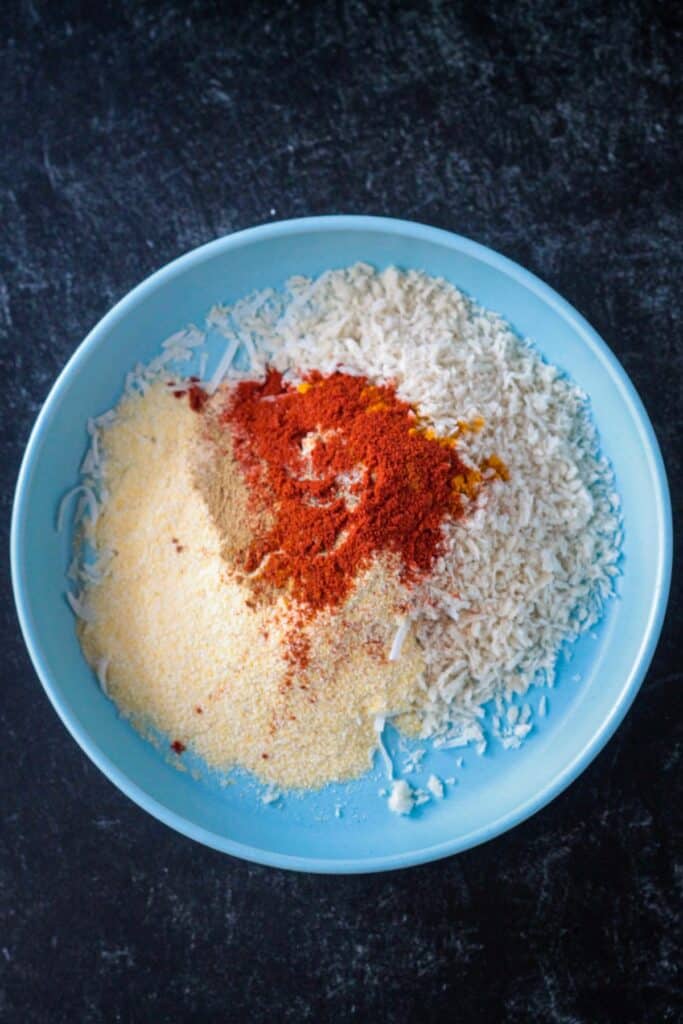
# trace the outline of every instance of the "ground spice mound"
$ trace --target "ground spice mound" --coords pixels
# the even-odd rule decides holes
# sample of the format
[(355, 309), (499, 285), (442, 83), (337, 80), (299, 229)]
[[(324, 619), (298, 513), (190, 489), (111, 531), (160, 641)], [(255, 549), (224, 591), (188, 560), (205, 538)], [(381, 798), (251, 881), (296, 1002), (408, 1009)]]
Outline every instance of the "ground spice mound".
[(272, 524), (255, 535), (246, 554), (244, 569), (280, 589), (287, 588), (292, 598), (312, 612), (342, 604), (358, 575), (379, 554), (399, 555), (402, 582), (409, 584), (429, 572), (440, 549), (444, 517), (461, 517), (472, 471), (459, 459), (454, 442), (422, 429), (413, 407), (398, 398), (393, 385), (371, 385), (366, 378), (338, 372), (325, 376), (314, 372), (298, 387), (285, 382), (281, 374), (271, 369), (263, 381), (241, 381), (235, 388), (219, 418), (232, 432), (233, 452), (252, 494), (252, 511), (272, 509)]
[(270, 521), (267, 509), (260, 510), (255, 516), (250, 507), (250, 493), (233, 454), (233, 443), (230, 429), (224, 424), (218, 423), (213, 403), (208, 405), (205, 399), (199, 407), (189, 406), (196, 411), (205, 410), (200, 429), (191, 448), (191, 466), (193, 483), (205, 502), (210, 515), (219, 530), (222, 543), (221, 556), (231, 568), (243, 566), (255, 531), (266, 527)]

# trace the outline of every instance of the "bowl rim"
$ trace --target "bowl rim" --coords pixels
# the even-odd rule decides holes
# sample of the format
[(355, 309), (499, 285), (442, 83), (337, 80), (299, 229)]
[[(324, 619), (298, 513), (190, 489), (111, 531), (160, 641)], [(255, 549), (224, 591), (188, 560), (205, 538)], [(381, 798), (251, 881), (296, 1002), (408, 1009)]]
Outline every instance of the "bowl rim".
[[(74, 351), (48, 393), (32, 429), (21, 464), (14, 497), (10, 537), (11, 578), (20, 627), (35, 670), (57, 714), (83, 751), (116, 787), (155, 818), (184, 835), (207, 846), (256, 863), (281, 868), (328, 874), (369, 873), (418, 865), (458, 853), (492, 839), (535, 814), (576, 779), (607, 743), (631, 706), (650, 665), (664, 621), (672, 570), (672, 511), (665, 466), (652, 424), (633, 384), (611, 349), (576, 309), (536, 275), (491, 248), (450, 231), (403, 219), (349, 214), (340, 214), (290, 219), (265, 223), (229, 234), (188, 251), (148, 276), (115, 304), (90, 331)], [(362, 858), (333, 858), (285, 854), (233, 840), (192, 823), (151, 796), (104, 754), (59, 692), (38, 646), (37, 630), (31, 616), (22, 556), (25, 539), (25, 510), (28, 503), (37, 452), (48, 429), (51, 411), (87, 356), (109, 330), (161, 284), (215, 255), (250, 243), (281, 236), (328, 231), (361, 231), (400, 236), (439, 244), (491, 266), (536, 295), (562, 317), (602, 363), (640, 431), (644, 452), (657, 487), (653, 497), (658, 525), (656, 582), (647, 622), (635, 659), (609, 714), (575, 756), (537, 792), (492, 821), (457, 838), (401, 853)]]

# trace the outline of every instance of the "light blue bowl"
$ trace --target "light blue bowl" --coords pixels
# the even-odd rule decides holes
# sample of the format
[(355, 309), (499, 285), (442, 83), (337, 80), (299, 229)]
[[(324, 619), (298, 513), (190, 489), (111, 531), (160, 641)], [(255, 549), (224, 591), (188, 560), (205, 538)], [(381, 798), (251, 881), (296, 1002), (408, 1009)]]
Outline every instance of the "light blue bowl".
[[(179, 831), (214, 848), (261, 863), (317, 872), (362, 872), (398, 868), (447, 856), (492, 838), (537, 811), (576, 778), (609, 739), (632, 702), (651, 660), (663, 621), (671, 571), (671, 510), (664, 467), (653, 430), (638, 396), (618, 361), (585, 320), (547, 285), (503, 256), (457, 235), (400, 220), (345, 216), (304, 219), (260, 226), (210, 243), (176, 260), (134, 289), (88, 335), (57, 380), (38, 418), (26, 450), (15, 497), (11, 541), (12, 575), (20, 622), (32, 660), (49, 698), (73, 737), (114, 784), (146, 810)], [(137, 362), (152, 359), (164, 338), (189, 322), (201, 323), (206, 310), (217, 301), (229, 302), (254, 289), (281, 285), (293, 273), (312, 275), (361, 260), (383, 267), (391, 263), (443, 276), (510, 321), (519, 333), (534, 339), (544, 356), (564, 369), (590, 396), (604, 451), (613, 464), (622, 501), (625, 535), (619, 598), (610, 602), (602, 624), (575, 644), (572, 661), (561, 666), (555, 688), (548, 693), (548, 709), (519, 751), (504, 751), (494, 743), (482, 758), (466, 750), (462, 769), (455, 766), (457, 751), (432, 752), (416, 782), (431, 772), (458, 779), (445, 800), (423, 805), (409, 819), (392, 816), (376, 793), (383, 783), (379, 771), (357, 782), (265, 806), (246, 777), (224, 788), (211, 776), (200, 781), (174, 769), (154, 747), (140, 738), (102, 694), (81, 654), (63, 592), (70, 539), (55, 532), (55, 511), (61, 495), (75, 483), (86, 444), (85, 420), (112, 406), (121, 394), (124, 375)], [(527, 698), (535, 708), (541, 692), (537, 688)]]

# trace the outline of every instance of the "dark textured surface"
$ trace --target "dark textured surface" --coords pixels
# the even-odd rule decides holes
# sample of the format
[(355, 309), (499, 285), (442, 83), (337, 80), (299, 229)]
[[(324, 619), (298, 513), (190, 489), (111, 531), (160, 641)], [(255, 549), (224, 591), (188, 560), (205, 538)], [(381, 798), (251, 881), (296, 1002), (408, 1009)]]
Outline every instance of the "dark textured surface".
[[(650, 411), (665, 454), (675, 501), (681, 503), (681, 168), (674, 142), (682, 27), (673, 3), (567, 4), (369, 4), (357, 2), (251, 4), (222, 15), (214, 3), (24, 3), (3, 4), (0, 71), (2, 90), (0, 324), (4, 381), (1, 430), (3, 559), (15, 476), (32, 421), (51, 383), (78, 341), (110, 305), (146, 274), (195, 244), (263, 220), (324, 212), (368, 212), (408, 217), (459, 231), (503, 251), (545, 278), (581, 310), (618, 353)], [(471, 1021), (564, 1024), (680, 1021), (677, 914), (680, 907), (681, 587), (675, 580), (667, 626), (646, 683), (623, 727), (584, 775), (549, 807), (504, 837), (449, 861), (392, 875), (349, 878), (298, 876), (240, 863), (192, 844), (151, 819), (116, 791), (81, 754), (47, 703), (21, 643), (8, 586), (2, 592), (2, 831), (0, 835), (0, 1020), (11, 1022), (207, 1021)]]

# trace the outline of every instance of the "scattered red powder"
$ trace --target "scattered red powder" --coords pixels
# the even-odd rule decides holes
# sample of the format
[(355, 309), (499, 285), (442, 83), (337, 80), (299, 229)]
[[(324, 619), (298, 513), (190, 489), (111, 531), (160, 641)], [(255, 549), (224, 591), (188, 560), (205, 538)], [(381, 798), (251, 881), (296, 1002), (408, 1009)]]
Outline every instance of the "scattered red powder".
[(191, 409), (196, 412), (201, 412), (209, 397), (207, 392), (196, 383), (192, 383), (188, 390), (188, 398)]
[(208, 393), (197, 383), (200, 378), (194, 377), (189, 377), (190, 386), (186, 388), (173, 389), (172, 393), (175, 398), (181, 398), (187, 395), (191, 409), (196, 412), (201, 412), (209, 397)]

